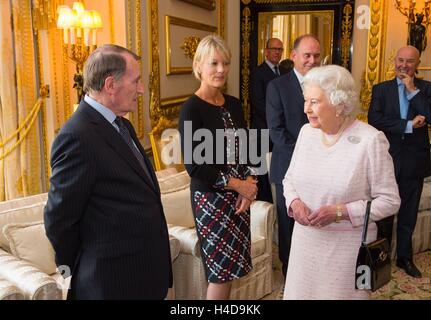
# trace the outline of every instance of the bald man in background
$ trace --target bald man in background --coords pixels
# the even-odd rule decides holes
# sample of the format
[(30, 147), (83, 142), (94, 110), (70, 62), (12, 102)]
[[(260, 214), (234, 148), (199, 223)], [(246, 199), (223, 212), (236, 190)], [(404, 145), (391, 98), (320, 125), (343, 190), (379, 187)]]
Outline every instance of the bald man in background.
[[(431, 174), (430, 146), (428, 132), (427, 123), (431, 123), (431, 82), (426, 81), (415, 78), (415, 73), (420, 62), (420, 53), (414, 46), (407, 46), (399, 49), (395, 59), (395, 66), (396, 78), (373, 86), (372, 97), (368, 115), (369, 124), (384, 132), (390, 144), (390, 153), (393, 159), (396, 178), (401, 200), (401, 204), (397, 219), (397, 266), (403, 269), (409, 275), (417, 278), (421, 277), (421, 272), (415, 265), (413, 261), (412, 238), (416, 223), (419, 204), (423, 186), (424, 178)], [(392, 238), (393, 216), (378, 222), (379, 235), (388, 238), (390, 243)]]

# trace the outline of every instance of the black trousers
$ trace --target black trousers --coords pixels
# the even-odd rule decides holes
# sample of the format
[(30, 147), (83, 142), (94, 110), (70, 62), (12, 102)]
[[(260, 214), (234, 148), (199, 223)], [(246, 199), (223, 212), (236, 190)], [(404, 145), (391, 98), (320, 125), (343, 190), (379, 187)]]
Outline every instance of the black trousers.
[(273, 200), (271, 191), (271, 187), (268, 174), (263, 174), (265, 175), (259, 175), (258, 178), (258, 184), (257, 182), (258, 192), (256, 198), (256, 200), (264, 201), (268, 202), (273, 203)]
[[(416, 225), (418, 208), (423, 187), (423, 178), (419, 179), (413, 179), (401, 178), (397, 180), (399, 192), (401, 200), (401, 205), (397, 217), (397, 232), (396, 247), (397, 259), (412, 259), (413, 254), (412, 243), (412, 236)], [(394, 216), (391, 216), (377, 222), (378, 230), (378, 237), (386, 237), (391, 243)]]
[(289, 259), (291, 244), (291, 239), (295, 220), (287, 215), (287, 210), (285, 200), (283, 193), (283, 184), (276, 184), (276, 199), (278, 226), (278, 232), (279, 254), (279, 258), (282, 263), (282, 271), (284, 276), (286, 276), (287, 268)]

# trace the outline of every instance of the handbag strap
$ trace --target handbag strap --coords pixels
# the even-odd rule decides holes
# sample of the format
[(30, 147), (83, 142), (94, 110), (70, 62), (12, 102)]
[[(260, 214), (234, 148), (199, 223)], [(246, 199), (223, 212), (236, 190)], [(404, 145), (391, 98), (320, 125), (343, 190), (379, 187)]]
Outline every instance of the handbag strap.
[(367, 202), (366, 211), (364, 219), (364, 223), (362, 233), (362, 245), (366, 245), (366, 241), (368, 228), (369, 218), (370, 214), (371, 202), (370, 200), (368, 201)]

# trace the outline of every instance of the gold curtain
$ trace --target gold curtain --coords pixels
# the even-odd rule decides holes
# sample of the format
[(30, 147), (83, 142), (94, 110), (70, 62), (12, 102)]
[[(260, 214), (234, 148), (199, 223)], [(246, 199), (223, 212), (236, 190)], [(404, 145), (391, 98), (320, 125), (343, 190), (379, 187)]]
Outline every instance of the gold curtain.
[[(18, 127), (28, 115), (34, 106), (37, 99), (36, 68), (32, 25), (31, 20), (31, 2), (24, 0), (13, 0), (11, 9), (9, 1), (0, 1), (0, 41), (2, 49), (0, 53), (1, 58), (0, 69), (0, 98), (1, 102), (0, 115), (0, 132), (2, 141), (8, 138)], [(40, 193), (42, 189), (41, 175), (43, 171), (41, 167), (40, 151), (39, 126), (36, 120), (28, 135), (14, 151), (3, 160), (0, 160), (0, 201), (33, 194)], [(19, 135), (4, 146), (0, 153), (2, 154), (17, 142)], [(10, 23), (11, 14), (13, 18), (14, 29), (13, 33)], [(16, 48), (12, 47), (13, 42)]]

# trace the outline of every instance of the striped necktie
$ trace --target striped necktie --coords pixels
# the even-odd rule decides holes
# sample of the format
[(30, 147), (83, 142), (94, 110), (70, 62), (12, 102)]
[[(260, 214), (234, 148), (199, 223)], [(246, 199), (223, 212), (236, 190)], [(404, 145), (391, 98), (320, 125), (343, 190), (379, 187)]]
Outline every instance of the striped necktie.
[(120, 117), (116, 117), (115, 121), (114, 121), (117, 125), (119, 129), (119, 132), (123, 139), (126, 143), (140, 164), (143, 170), (151, 182), (153, 187), (154, 187), (154, 183), (149, 171), (149, 169), (147, 165), (143, 156), (133, 141), (129, 131), (126, 127), (122, 118)]

